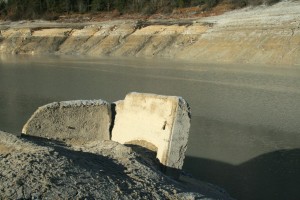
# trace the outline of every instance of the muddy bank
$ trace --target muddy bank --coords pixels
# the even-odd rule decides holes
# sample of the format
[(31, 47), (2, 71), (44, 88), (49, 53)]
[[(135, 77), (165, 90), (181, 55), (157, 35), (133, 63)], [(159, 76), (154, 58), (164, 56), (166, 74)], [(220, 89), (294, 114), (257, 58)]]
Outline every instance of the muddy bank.
[(300, 2), (282, 2), (269, 7), (265, 6), (250, 8), (229, 12), (219, 16), (198, 19), (141, 21), (127, 20), (74, 24), (39, 21), (31, 22), (0, 22), (1, 31), (0, 40), (0, 54), (43, 54), (105, 56), (159, 57), (192, 60), (201, 62), (269, 64), (288, 65), (300, 65), (300, 59)]
[(167, 177), (160, 172), (152, 154), (143, 149), (132, 146), (125, 146), (112, 141), (91, 142), (83, 145), (73, 144), (66, 145), (65, 143), (31, 136), (25, 136), (19, 137), (0, 131), (0, 166), (1, 170), (0, 175), (0, 198), (9, 199), (109, 199), (215, 199), (231, 199), (225, 192), (214, 186), (207, 184), (198, 181), (198, 185), (191, 185), (183, 181), (175, 181)]

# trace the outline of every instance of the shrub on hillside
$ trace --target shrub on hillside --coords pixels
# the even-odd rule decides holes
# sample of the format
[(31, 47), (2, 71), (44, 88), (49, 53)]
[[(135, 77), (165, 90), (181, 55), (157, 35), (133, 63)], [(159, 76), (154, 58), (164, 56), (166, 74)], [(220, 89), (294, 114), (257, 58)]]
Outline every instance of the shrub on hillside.
[(272, 5), (277, 3), (281, 1), (282, 0), (230, 0), (230, 2), (234, 4), (237, 7), (254, 6), (258, 6), (264, 4), (268, 5)]
[(272, 5), (277, 3), (281, 1), (282, 0), (266, 0), (265, 4), (266, 3), (268, 5)]
[[(26, 19), (48, 18), (50, 19), (54, 16), (58, 16), (62, 14), (71, 13), (85, 13), (117, 10), (121, 13), (132, 13), (153, 14), (158, 12), (161, 13), (170, 13), (177, 8), (184, 8), (194, 6), (201, 6), (203, 10), (210, 10), (220, 3), (231, 2), (237, 9), (246, 6), (257, 6), (263, 4), (272, 5), (282, 0), (0, 0), (0, 17), (11, 19), (13, 20)], [(293, 0), (298, 1), (300, 0)]]
[(210, 8), (211, 8), (215, 6), (219, 3), (219, 0), (206, 0), (205, 4), (206, 3), (209, 9)]

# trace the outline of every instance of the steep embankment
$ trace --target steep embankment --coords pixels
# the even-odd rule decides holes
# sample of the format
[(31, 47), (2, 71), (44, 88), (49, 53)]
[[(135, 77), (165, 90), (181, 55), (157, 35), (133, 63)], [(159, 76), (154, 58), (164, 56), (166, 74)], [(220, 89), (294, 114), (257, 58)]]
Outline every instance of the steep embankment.
[(285, 1), (269, 7), (265, 6), (250, 8), (229, 12), (219, 16), (189, 20), (174, 20), (138, 22), (134, 21), (111, 21), (98, 23), (70, 24), (43, 22), (1, 23), (0, 53), (31, 54), (46, 54), (50, 53), (63, 54), (76, 54), (96, 56), (104, 55), (119, 56), (166, 57), (200, 61), (201, 62), (277, 64), (288, 65), (300, 65), (300, 2), (289, 2)]

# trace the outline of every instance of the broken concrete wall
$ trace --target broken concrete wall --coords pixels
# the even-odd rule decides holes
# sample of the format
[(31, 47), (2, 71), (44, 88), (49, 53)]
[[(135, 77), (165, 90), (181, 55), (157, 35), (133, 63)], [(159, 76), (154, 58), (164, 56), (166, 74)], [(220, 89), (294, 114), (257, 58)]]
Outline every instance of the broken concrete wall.
[(39, 108), (38, 109), (23, 127), (22, 133), (30, 135), (60, 140), (69, 140), (83, 142), (99, 140), (108, 140), (110, 139), (111, 111), (110, 104), (102, 100), (87, 101), (79, 100), (77, 101), (73, 101), (57, 102), (46, 105)]
[(116, 103), (116, 113), (114, 125), (112, 132), (112, 140), (116, 141), (123, 144), (130, 143), (141, 145), (145, 145), (145, 147), (151, 149), (154, 145), (157, 149), (157, 157), (164, 166), (177, 169), (181, 169), (183, 165), (185, 151), (186, 151), (190, 125), (190, 110), (185, 100), (180, 97), (172, 96), (165, 96), (153, 94), (131, 93), (126, 96), (125, 101), (120, 101)]
[(174, 169), (181, 169), (183, 165), (184, 156), (187, 146), (190, 124), (190, 111), (186, 102), (183, 98), (174, 96), (165, 96), (153, 94), (135, 93), (126, 94), (125, 100), (116, 102), (115, 109), (116, 115), (114, 121), (112, 121), (112, 110), (110, 104), (102, 100), (86, 101), (75, 101), (57, 102), (46, 105), (39, 108), (28, 121), (23, 128), (22, 133), (34, 136), (66, 141), (86, 142), (91, 141), (109, 140), (112, 133), (112, 140), (124, 144), (133, 144), (141, 146), (157, 152), (157, 157), (162, 165)]

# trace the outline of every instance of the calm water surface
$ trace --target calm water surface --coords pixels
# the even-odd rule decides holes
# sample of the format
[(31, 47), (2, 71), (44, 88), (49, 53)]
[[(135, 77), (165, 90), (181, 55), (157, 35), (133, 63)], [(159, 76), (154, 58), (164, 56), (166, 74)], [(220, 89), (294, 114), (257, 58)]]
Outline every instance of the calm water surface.
[(100, 59), (61, 57), (0, 57), (0, 129), (16, 133), (21, 131), (23, 125), (37, 107), (54, 101), (84, 99), (103, 99), (111, 102), (125, 98), (126, 94), (133, 91), (182, 96), (190, 103), (192, 110), (192, 124), (184, 170), (202, 180), (216, 184), (224, 188), (234, 197), (238, 199), (300, 199), (299, 187), (300, 183), (300, 67), (281, 67), (225, 65), (213, 65), (163, 60), (139, 59), (120, 59), (104, 58)]

